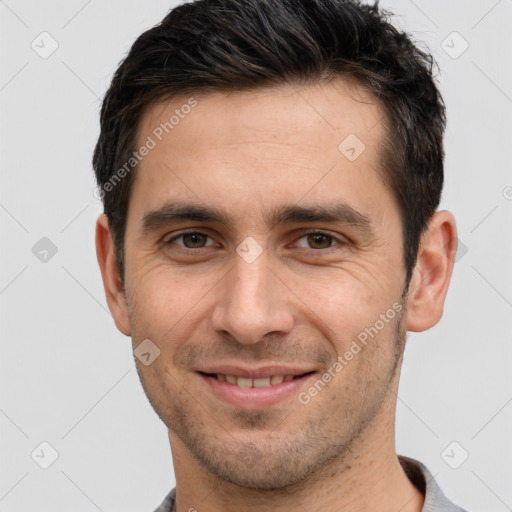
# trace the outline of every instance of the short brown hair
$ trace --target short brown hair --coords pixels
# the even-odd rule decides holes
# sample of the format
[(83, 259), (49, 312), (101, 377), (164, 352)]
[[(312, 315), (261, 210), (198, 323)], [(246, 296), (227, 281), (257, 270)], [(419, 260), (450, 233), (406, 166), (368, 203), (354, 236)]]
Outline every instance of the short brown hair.
[(380, 100), (385, 112), (386, 139), (382, 144), (381, 165), (387, 183), (396, 197), (402, 216), (406, 284), (410, 281), (422, 233), (439, 204), (443, 183), (443, 138), (446, 122), (444, 104), (433, 77), (433, 57), (415, 46), (410, 37), (389, 24), (389, 13), (379, 8), (378, 1), (372, 7), (357, 0), (197, 0), (177, 6), (157, 25), (144, 33), (137, 39), (117, 70), (104, 99), (101, 111), (101, 132), (93, 155), (93, 166), (113, 235), (118, 265), (124, 280), (124, 239), (129, 194), (133, 182), (135, 169), (107, 191), (105, 186), (117, 170), (130, 159), (134, 152), (139, 121), (144, 109), (155, 101), (169, 100), (179, 95), (202, 92), (240, 90), (278, 86), (288, 82), (311, 84), (328, 79), (353, 77), (362, 83)]

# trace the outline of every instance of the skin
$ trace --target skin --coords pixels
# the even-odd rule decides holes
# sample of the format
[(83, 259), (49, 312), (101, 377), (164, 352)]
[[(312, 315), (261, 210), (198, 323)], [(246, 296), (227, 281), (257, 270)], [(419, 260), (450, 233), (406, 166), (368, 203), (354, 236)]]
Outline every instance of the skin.
[[(130, 197), (125, 240), (125, 284), (121, 284), (107, 217), (101, 215), (97, 221), (96, 244), (107, 300), (118, 329), (132, 338), (133, 348), (149, 338), (161, 353), (148, 367), (135, 359), (143, 387), (154, 409), (168, 427), (177, 484), (177, 510), (234, 511), (337, 510), (421, 511), (424, 499), (404, 474), (396, 455), (394, 433), (396, 401), (406, 331), (423, 331), (440, 320), (456, 253), (456, 225), (450, 212), (435, 212), (424, 235), (408, 293), (404, 295), (405, 279), (400, 212), (379, 168), (378, 146), (385, 135), (381, 108), (374, 98), (358, 85), (339, 81), (301, 88), (289, 86), (255, 91), (197, 94), (198, 105), (140, 162)], [(305, 367), (316, 374), (305, 379), (298, 391), (305, 392), (347, 351), (360, 333), (374, 324), (394, 305), (402, 308), (307, 405), (300, 403), (296, 393), (269, 407), (236, 407), (216, 397), (196, 370), (212, 364), (258, 365), (268, 363)], [(365, 226), (345, 221), (298, 221), (269, 224), (270, 213), (283, 206), (322, 207), (335, 203), (347, 205), (370, 221)], [(167, 204), (192, 204), (222, 210), (226, 222), (172, 220), (144, 229), (144, 215)], [(138, 146), (189, 97), (149, 106), (140, 120)], [(349, 160), (337, 147), (350, 134), (355, 134), (367, 148), (354, 162)], [(257, 241), (263, 252), (250, 264), (235, 251), (247, 236)], [(185, 231), (203, 233), (197, 237), (177, 237)], [(314, 230), (321, 230), (325, 237), (307, 237)]]

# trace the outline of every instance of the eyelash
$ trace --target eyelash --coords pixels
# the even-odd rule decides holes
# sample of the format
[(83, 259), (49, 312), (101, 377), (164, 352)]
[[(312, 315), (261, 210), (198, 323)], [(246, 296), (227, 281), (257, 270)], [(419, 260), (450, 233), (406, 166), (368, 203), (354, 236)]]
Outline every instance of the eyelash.
[[(333, 244), (326, 248), (322, 249), (318, 249), (299, 247), (299, 249), (316, 252), (325, 252), (333, 248), (337, 245), (347, 245), (347, 241), (341, 240), (338, 238), (325, 231), (314, 230), (302, 234), (296, 241), (297, 241), (312, 235), (319, 235), (327, 237), (332, 240)], [(177, 240), (187, 235), (194, 235), (194, 234), (206, 236), (211, 240), (214, 240), (211, 236), (205, 233), (197, 231), (190, 231), (188, 232), (183, 232), (163, 242), (164, 246), (170, 246)], [(195, 252), (196, 253), (200, 253), (204, 249), (208, 250), (208, 248), (213, 246), (205, 246), (197, 248), (189, 248), (182, 245), (176, 244), (179, 248), (178, 250), (189, 253)]]

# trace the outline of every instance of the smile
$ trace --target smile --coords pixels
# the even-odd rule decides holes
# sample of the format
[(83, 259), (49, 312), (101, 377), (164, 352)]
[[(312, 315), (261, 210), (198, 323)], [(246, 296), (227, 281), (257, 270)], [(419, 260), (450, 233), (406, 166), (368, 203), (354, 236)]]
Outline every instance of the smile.
[(269, 407), (278, 403), (291, 396), (297, 396), (304, 384), (317, 373), (312, 371), (298, 374), (259, 375), (254, 378), (226, 373), (211, 373), (201, 372), (197, 373), (213, 395), (221, 401), (237, 408), (246, 409), (259, 409)]
[(268, 377), (251, 379), (252, 378), (239, 377), (231, 375), (217, 374), (211, 376), (222, 382), (227, 382), (234, 385), (245, 388), (255, 387), (260, 388), (278, 385), (285, 381), (290, 381), (301, 376), (293, 375), (276, 375)]

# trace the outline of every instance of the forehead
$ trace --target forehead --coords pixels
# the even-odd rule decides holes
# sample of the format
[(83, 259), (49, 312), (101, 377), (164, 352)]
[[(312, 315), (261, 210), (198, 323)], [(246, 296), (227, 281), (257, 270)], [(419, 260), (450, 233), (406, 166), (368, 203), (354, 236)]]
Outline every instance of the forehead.
[(249, 200), (275, 203), (280, 201), (278, 190), (282, 191), (289, 202), (298, 201), (307, 194), (310, 201), (317, 202), (341, 180), (352, 185), (352, 194), (362, 194), (379, 181), (379, 146), (384, 135), (382, 107), (374, 96), (356, 83), (339, 80), (328, 83), (305, 86), (287, 84), (276, 88), (247, 91), (212, 92), (176, 97), (169, 101), (150, 105), (141, 116), (137, 134), (137, 148), (152, 147), (138, 165), (131, 199), (143, 199), (143, 209), (155, 208), (172, 198), (191, 199), (243, 206)]

